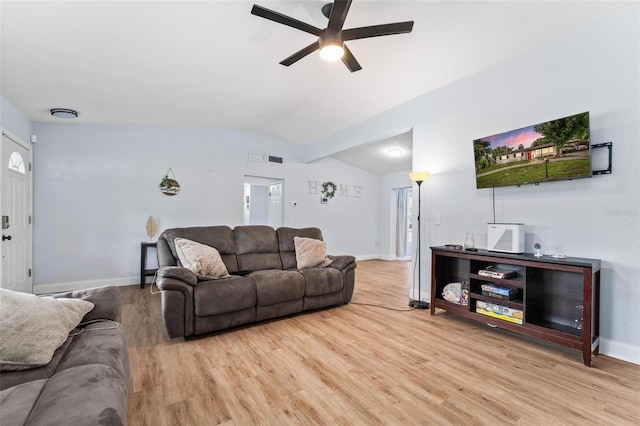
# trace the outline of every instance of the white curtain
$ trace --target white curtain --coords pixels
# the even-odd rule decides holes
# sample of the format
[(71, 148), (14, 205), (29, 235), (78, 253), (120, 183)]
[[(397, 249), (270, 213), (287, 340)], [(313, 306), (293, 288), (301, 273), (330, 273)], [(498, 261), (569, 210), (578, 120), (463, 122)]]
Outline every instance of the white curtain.
[(409, 197), (411, 193), (411, 188), (403, 188), (395, 190), (396, 194), (396, 257), (400, 258), (407, 256), (408, 219)]

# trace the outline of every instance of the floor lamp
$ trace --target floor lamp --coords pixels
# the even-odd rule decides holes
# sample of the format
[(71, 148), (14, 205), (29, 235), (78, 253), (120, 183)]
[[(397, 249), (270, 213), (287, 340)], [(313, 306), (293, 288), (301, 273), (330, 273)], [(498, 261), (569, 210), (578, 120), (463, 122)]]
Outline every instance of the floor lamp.
[(430, 172), (423, 171), (425, 172), (413, 172), (409, 173), (409, 178), (418, 185), (418, 201), (419, 199), (417, 216), (418, 232), (417, 240), (416, 259), (418, 263), (418, 293), (417, 300), (412, 300), (408, 303), (410, 307), (418, 309), (427, 309), (430, 307), (428, 302), (421, 300), (421, 245), (420, 237), (421, 233), (421, 223), (420, 219), (421, 211), (421, 184), (430, 177)]

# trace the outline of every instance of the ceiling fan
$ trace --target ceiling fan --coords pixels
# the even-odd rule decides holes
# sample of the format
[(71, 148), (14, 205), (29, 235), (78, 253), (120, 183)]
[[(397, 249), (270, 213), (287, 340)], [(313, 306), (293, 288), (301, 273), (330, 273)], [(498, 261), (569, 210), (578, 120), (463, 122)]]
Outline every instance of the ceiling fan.
[(352, 1), (348, 0), (336, 0), (332, 3), (325, 4), (322, 8), (323, 15), (329, 19), (327, 27), (322, 29), (255, 4), (250, 12), (254, 15), (286, 25), (317, 36), (318, 40), (288, 57), (279, 63), (285, 66), (289, 66), (315, 51), (320, 49), (320, 56), (327, 60), (341, 60), (352, 73), (362, 68), (346, 45), (344, 41), (397, 34), (408, 33), (412, 31), (413, 21), (400, 22), (347, 29), (342, 29)]

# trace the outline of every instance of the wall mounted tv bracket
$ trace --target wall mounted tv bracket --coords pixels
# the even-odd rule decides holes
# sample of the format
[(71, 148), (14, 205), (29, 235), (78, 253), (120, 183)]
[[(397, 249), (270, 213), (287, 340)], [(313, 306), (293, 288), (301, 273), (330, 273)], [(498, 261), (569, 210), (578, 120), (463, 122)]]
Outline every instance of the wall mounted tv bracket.
[(592, 170), (592, 175), (612, 174), (612, 142), (606, 142), (604, 143), (590, 145), (592, 149), (604, 148), (608, 148), (608, 168), (600, 170)]

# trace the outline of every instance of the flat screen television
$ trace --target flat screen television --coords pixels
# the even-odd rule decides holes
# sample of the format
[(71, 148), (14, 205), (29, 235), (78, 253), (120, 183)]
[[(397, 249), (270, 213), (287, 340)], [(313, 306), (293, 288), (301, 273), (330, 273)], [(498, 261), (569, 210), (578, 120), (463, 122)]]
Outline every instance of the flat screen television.
[(477, 189), (525, 184), (590, 177), (592, 176), (590, 154), (591, 148), (590, 137), (589, 112), (582, 113), (473, 140), (476, 178)]

